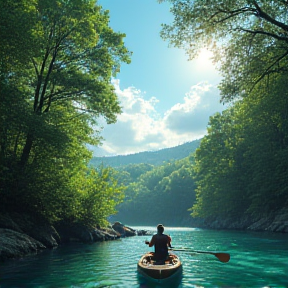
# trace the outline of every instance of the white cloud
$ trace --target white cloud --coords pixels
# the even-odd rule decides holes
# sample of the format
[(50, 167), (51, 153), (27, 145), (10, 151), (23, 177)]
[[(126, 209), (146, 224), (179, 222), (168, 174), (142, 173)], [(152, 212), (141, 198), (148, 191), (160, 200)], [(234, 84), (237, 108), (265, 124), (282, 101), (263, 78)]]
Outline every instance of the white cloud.
[(183, 103), (178, 103), (165, 113), (165, 118), (166, 128), (172, 131), (177, 134), (199, 134), (204, 135), (206, 132), (206, 127), (209, 120), (209, 116), (213, 115), (216, 111), (222, 111), (224, 107), (219, 102), (219, 93), (217, 88), (210, 85), (207, 82), (203, 82), (191, 87), (189, 92), (185, 95)]
[(94, 151), (95, 156), (101, 156), (106, 153), (106, 155), (119, 155), (130, 154), (139, 152), (156, 150), (174, 146), (203, 137), (206, 133), (206, 128), (208, 123), (209, 117), (215, 113), (223, 110), (224, 106), (219, 103), (219, 92), (217, 88), (207, 83), (200, 83), (191, 87), (190, 91), (184, 96), (182, 101), (176, 104), (167, 111), (161, 117), (155, 108), (157, 103), (161, 104), (156, 97), (145, 99), (145, 93), (133, 87), (120, 90), (120, 80), (114, 80), (115, 90), (121, 104), (123, 112), (118, 118), (117, 123), (108, 125), (105, 124), (101, 134), (105, 139), (101, 148), (96, 148)]

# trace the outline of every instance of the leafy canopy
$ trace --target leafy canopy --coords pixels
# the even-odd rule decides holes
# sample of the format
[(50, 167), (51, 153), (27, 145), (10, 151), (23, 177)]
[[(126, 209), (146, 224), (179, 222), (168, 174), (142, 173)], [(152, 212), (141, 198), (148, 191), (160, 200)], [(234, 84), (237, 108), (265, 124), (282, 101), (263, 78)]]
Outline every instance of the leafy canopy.
[(208, 0), (167, 0), (171, 5), (171, 11), (174, 16), (174, 21), (171, 25), (164, 24), (161, 34), (163, 38), (169, 40), (171, 45), (185, 49), (190, 58), (195, 57), (201, 48), (205, 47), (213, 52), (215, 56), (214, 59), (223, 75), (223, 79), (220, 85), (220, 88), (223, 102), (232, 100), (236, 97), (245, 97), (258, 82), (272, 74), (287, 71), (288, 57), (288, 35), (287, 14), (288, 5), (287, 1), (248, 0), (234, 1)]
[[(121, 187), (117, 188), (112, 176), (104, 171), (97, 173), (86, 168), (91, 156), (91, 152), (87, 149), (86, 144), (98, 145), (101, 139), (97, 130), (97, 121), (101, 116), (109, 123), (114, 123), (121, 109), (110, 78), (119, 72), (121, 62), (129, 63), (131, 54), (124, 44), (125, 34), (113, 31), (109, 25), (109, 14), (91, 0), (21, 0), (17, 1), (2, 0), (0, 12), (0, 79), (1, 83), (0, 96), (1, 127), (0, 134), (0, 181), (1, 210), (35, 213), (51, 221), (66, 219), (89, 222), (96, 221), (103, 222), (109, 213), (113, 213), (115, 205), (121, 200)], [(89, 199), (91, 213), (86, 215), (83, 211), (88, 204), (82, 199)], [(103, 195), (114, 200), (102, 202)], [(78, 182), (74, 185), (76, 177)]]

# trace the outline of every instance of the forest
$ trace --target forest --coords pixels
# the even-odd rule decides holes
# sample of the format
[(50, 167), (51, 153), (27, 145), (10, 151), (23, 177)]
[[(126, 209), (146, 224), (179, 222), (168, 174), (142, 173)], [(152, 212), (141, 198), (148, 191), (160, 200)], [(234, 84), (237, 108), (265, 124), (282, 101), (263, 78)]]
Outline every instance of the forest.
[(147, 163), (131, 164), (115, 169), (101, 165), (91, 166), (92, 153), (87, 149), (87, 144), (98, 146), (102, 140), (95, 128), (100, 117), (104, 118), (108, 124), (116, 122), (121, 109), (111, 81), (111, 76), (116, 76), (122, 63), (129, 63), (131, 54), (124, 44), (125, 34), (113, 31), (109, 26), (109, 11), (104, 11), (93, 1), (37, 0), (33, 1), (23, 0), (18, 1), (2, 0), (0, 12), (0, 53), (1, 57), (0, 76), (1, 127), (0, 134), (0, 205), (1, 213), (25, 212), (53, 223), (61, 220), (84, 223), (105, 225), (110, 216), (116, 214), (120, 221), (133, 218), (136, 224), (154, 224), (159, 215), (165, 215), (165, 220), (169, 225), (188, 224), (195, 218), (223, 217), (233, 219), (241, 217), (264, 217), (288, 206), (288, 88), (286, 83), (288, 74), (288, 27), (287, 23), (288, 3), (284, 1), (253, 1), (169, 0), (174, 20), (172, 24), (162, 24), (161, 37), (172, 45), (185, 50), (189, 58), (193, 59), (203, 46), (214, 53), (214, 61), (222, 76), (220, 85), (221, 101), (230, 105), (224, 112), (211, 115), (206, 133), (198, 148), (187, 157), (154, 165)]
[(119, 71), (121, 63), (130, 63), (131, 52), (124, 45), (125, 34), (114, 32), (109, 26), (109, 13), (96, 5), (94, 1), (22, 0), (18, 1), (4, 0), (1, 4), (0, 20), (1, 58), (0, 76), (1, 86), (0, 177), (1, 181), (0, 192), (0, 205), (1, 213), (27, 213), (38, 219), (44, 219), (52, 224), (61, 220), (91, 225), (107, 223), (107, 217), (115, 212), (115, 205), (123, 200), (123, 188), (113, 179), (109, 168), (93, 169), (87, 166), (93, 154), (87, 149), (87, 144), (96, 145), (100, 143), (101, 137), (93, 127), (97, 127), (97, 121), (101, 116), (108, 123), (114, 123), (121, 109), (110, 78)]
[(174, 147), (166, 148), (154, 151), (146, 151), (133, 154), (112, 156), (92, 157), (92, 158), (89, 164), (92, 166), (96, 167), (100, 165), (109, 166), (115, 168), (132, 164), (139, 164), (143, 163), (147, 164), (151, 164), (155, 166), (161, 165), (165, 162), (172, 160), (179, 160), (187, 157), (199, 147), (201, 139), (197, 139), (190, 142), (187, 142)]
[(193, 226), (194, 222), (190, 214), (190, 209), (195, 200), (195, 184), (193, 178), (193, 173), (192, 168), (194, 163), (194, 157), (190, 156), (180, 160), (171, 161), (160, 166), (156, 166), (144, 164), (128, 165), (120, 170), (118, 181), (127, 187), (124, 202), (117, 206), (118, 213), (111, 219), (119, 219), (124, 223), (131, 225), (146, 225), (155, 226), (159, 222), (163, 222), (167, 226)]

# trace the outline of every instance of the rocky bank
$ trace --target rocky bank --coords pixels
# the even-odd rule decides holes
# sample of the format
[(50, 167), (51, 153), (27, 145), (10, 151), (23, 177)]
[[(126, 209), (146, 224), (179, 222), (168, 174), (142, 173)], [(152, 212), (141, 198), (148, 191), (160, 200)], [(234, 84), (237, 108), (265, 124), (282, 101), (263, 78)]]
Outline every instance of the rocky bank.
[(231, 230), (241, 230), (258, 231), (262, 231), (282, 233), (288, 233), (288, 207), (277, 211), (272, 211), (265, 216), (261, 216), (243, 215), (240, 217), (229, 218), (224, 216), (222, 217), (212, 217), (205, 219), (189, 219), (185, 226), (188, 226), (201, 228)]
[[(93, 242), (119, 239), (121, 237), (128, 237), (138, 235), (151, 235), (150, 231), (137, 231), (118, 222), (116, 222), (108, 227), (103, 228), (99, 227), (88, 227), (78, 224), (62, 223), (52, 226), (42, 221), (36, 221), (29, 216), (15, 213), (7, 215), (0, 215), (0, 262), (12, 258), (19, 258), (31, 253), (37, 253), (42, 250), (48, 248), (52, 249), (62, 244), (69, 242)], [(247, 230), (254, 231), (265, 231), (281, 233), (288, 233), (288, 208), (272, 212), (264, 217), (253, 217), (246, 215), (237, 218), (217, 217), (213, 217), (205, 219), (180, 219), (177, 225), (170, 226), (179, 226), (194, 227), (214, 229)]]
[(54, 227), (40, 220), (35, 221), (31, 216), (14, 213), (15, 214), (9, 214), (0, 215), (0, 261), (4, 261), (13, 258), (19, 258), (32, 253), (37, 253), (42, 250), (48, 248), (52, 249), (57, 247), (59, 245), (70, 242), (82, 242), (86, 243), (119, 239), (121, 237), (126, 237), (138, 235), (144, 235), (146, 231), (137, 231), (118, 222), (116, 222), (109, 227), (102, 228), (100, 227), (87, 227), (79, 224), (63, 223), (57, 223)]

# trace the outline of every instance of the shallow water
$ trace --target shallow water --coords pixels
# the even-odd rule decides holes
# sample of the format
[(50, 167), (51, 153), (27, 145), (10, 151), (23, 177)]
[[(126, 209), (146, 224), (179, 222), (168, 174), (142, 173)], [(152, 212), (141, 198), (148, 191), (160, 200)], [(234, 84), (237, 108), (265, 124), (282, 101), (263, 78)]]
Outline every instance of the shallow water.
[[(192, 249), (203, 251), (224, 252), (230, 253), (232, 259), (227, 263), (222, 263), (214, 255), (183, 252), (176, 252), (181, 258), (183, 265), (183, 271), (182, 278), (170, 284), (165, 287), (248, 287), (288, 287), (288, 235), (259, 232), (220, 231), (188, 228), (171, 228), (167, 227), (164, 231), (172, 236), (172, 243), (175, 248), (188, 247)], [(37, 255), (32, 255), (19, 260), (12, 260), (0, 264), (0, 288), (48, 288), (104, 287), (158, 287), (158, 284), (149, 283), (137, 273), (137, 262), (143, 253), (154, 250), (146, 246), (143, 242), (151, 237), (141, 236), (136, 236), (117, 240), (91, 244), (71, 244), (59, 247), (53, 250), (46, 250)], [(155, 231), (155, 227), (132, 227), (138, 229), (146, 229)]]

